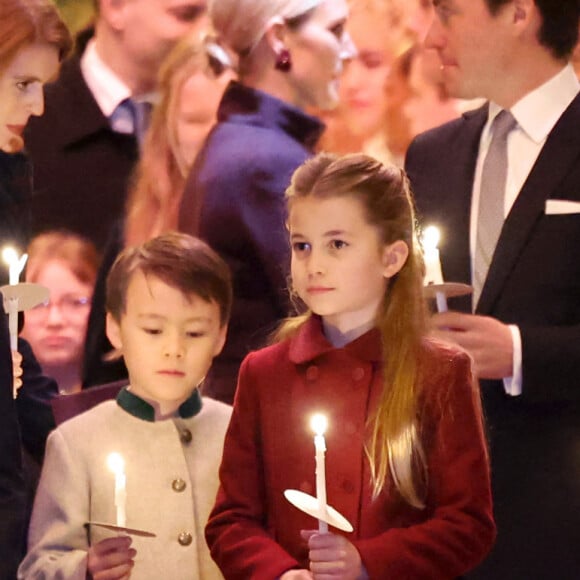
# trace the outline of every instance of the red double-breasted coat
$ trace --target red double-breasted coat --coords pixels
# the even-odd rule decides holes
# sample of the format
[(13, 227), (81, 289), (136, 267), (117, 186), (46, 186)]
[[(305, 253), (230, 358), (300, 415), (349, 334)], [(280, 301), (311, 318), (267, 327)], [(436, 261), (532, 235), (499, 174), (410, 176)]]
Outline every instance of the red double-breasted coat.
[(346, 535), (359, 551), (370, 579), (452, 579), (476, 566), (488, 552), (495, 538), (487, 454), (478, 390), (474, 384), (468, 355), (452, 347), (425, 340), (421, 363), (424, 379), (419, 411), (421, 435), (429, 471), (426, 507), (419, 511), (406, 503), (391, 483), (373, 501), (369, 463), (364, 449), (368, 436), (368, 421), (382, 389), (381, 340), (378, 330), (372, 330), (339, 350), (329, 344), (322, 333), (320, 320), (313, 316), (292, 339), (248, 355), (242, 366), (232, 419), (227, 433), (220, 475), (221, 487), (205, 532), (212, 554), (227, 580), (273, 580), (291, 568), (308, 567), (308, 549), (300, 537), (300, 529), (316, 529), (316, 521), (290, 504), (282, 494), (288, 488), (315, 494), (315, 457), (313, 435), (308, 423), (312, 414), (319, 411), (328, 416), (326, 470), (328, 502), (353, 524), (355, 532)]

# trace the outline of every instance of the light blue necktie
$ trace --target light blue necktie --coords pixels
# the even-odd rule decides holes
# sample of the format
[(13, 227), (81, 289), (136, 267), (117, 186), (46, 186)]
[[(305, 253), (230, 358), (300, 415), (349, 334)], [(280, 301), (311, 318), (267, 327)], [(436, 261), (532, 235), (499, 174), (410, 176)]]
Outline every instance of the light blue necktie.
[(114, 131), (125, 134), (133, 134), (136, 138), (140, 146), (141, 146), (147, 130), (149, 123), (152, 105), (148, 102), (144, 101), (138, 101), (131, 98), (126, 98), (116, 107), (111, 116), (111, 126)]
[(508, 162), (507, 155), (507, 141), (509, 133), (517, 126), (517, 122), (509, 111), (503, 110), (496, 117), (492, 124), (492, 139), (483, 165), (479, 201), (476, 243), (474, 258), (474, 307), (477, 305), (493, 256), (504, 223), (504, 204)]

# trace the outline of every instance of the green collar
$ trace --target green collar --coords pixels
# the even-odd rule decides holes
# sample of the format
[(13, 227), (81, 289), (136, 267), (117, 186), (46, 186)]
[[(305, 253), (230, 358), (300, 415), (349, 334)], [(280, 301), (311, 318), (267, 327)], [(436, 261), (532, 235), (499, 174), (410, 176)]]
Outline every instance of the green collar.
[[(120, 407), (133, 416), (146, 421), (151, 422), (155, 422), (154, 408), (148, 403), (133, 393), (128, 390), (128, 387), (124, 387), (117, 396), (117, 403)], [(202, 399), (198, 389), (196, 388), (188, 399), (182, 403), (178, 409), (178, 415), (182, 418), (191, 418), (200, 412), (202, 407)]]

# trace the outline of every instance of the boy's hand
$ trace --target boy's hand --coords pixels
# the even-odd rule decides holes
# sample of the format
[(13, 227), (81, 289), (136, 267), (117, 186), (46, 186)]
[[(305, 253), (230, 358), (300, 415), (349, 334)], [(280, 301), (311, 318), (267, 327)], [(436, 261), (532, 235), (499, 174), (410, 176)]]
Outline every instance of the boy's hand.
[(88, 570), (93, 580), (124, 580), (129, 578), (134, 564), (134, 558), (136, 554), (136, 550), (130, 547), (132, 540), (129, 536), (120, 536), (106, 539), (90, 547), (88, 553)]
[(301, 536), (308, 541), (310, 565), (314, 580), (361, 580), (367, 577), (358, 550), (345, 537), (331, 533), (325, 533), (321, 534), (312, 530), (302, 530)]
[(280, 576), (279, 580), (312, 580), (313, 577), (310, 571), (303, 569), (293, 569), (295, 570), (290, 570), (286, 572)]
[(13, 388), (14, 398), (16, 398), (18, 391), (22, 385), (22, 381), (21, 377), (23, 373), (22, 366), (22, 355), (17, 351), (12, 350), (12, 355), (13, 379)]

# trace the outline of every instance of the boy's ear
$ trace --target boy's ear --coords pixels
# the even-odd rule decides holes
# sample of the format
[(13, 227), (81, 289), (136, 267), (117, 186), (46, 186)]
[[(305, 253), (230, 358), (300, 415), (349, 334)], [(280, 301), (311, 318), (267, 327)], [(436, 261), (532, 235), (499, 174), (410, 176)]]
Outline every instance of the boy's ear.
[(214, 350), (214, 357), (220, 354), (225, 344), (226, 339), (227, 335), (228, 325), (224, 324), (220, 329), (217, 341), (216, 342)]
[(406, 243), (402, 240), (398, 240), (384, 247), (382, 259), (383, 265), (383, 274), (385, 278), (391, 278), (400, 271), (406, 262), (409, 254), (409, 249)]
[(122, 349), (122, 342), (119, 323), (115, 319), (110, 313), (107, 313), (106, 318), (106, 333), (109, 340), (115, 349), (120, 350)]

